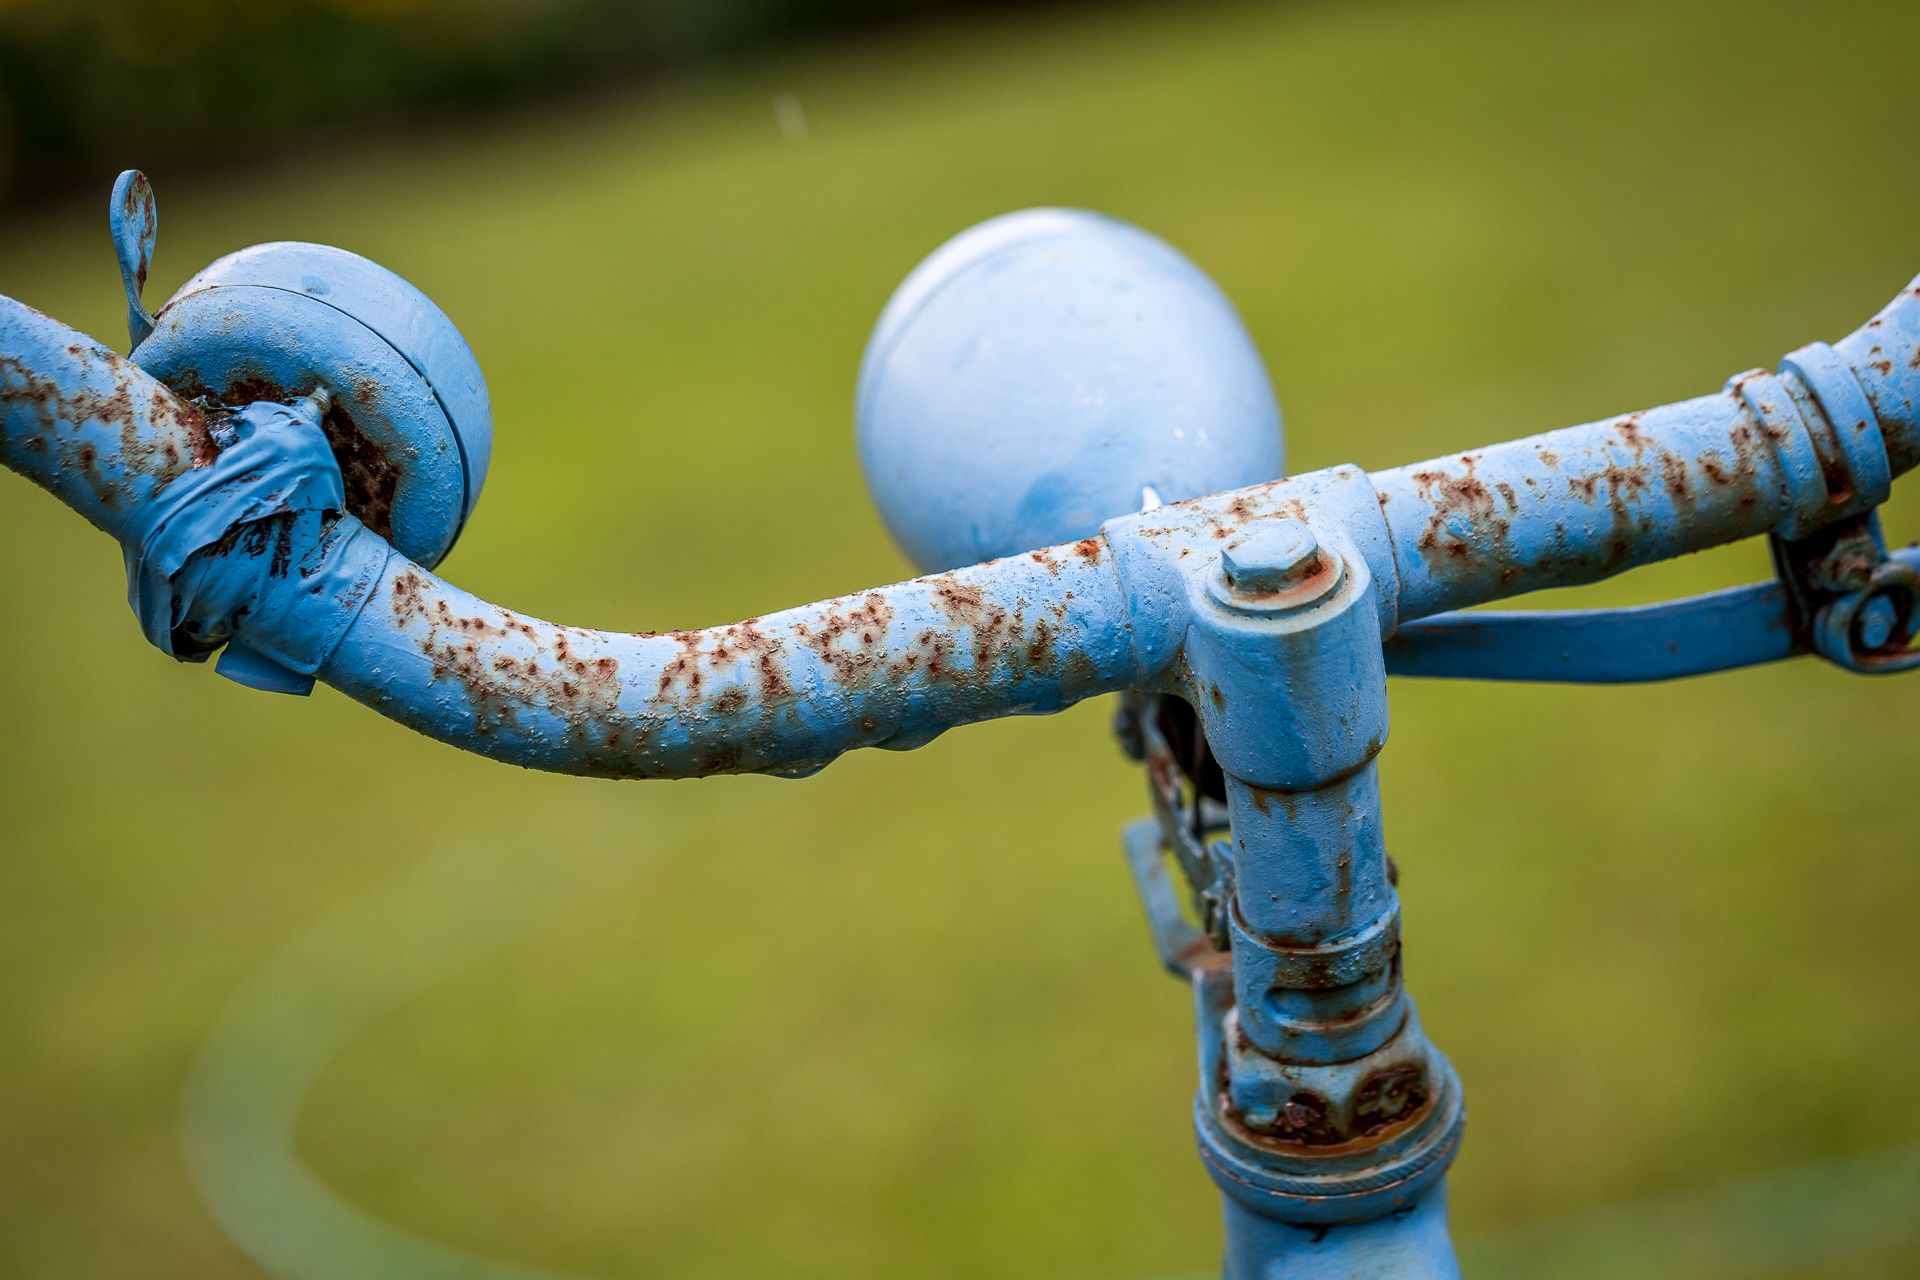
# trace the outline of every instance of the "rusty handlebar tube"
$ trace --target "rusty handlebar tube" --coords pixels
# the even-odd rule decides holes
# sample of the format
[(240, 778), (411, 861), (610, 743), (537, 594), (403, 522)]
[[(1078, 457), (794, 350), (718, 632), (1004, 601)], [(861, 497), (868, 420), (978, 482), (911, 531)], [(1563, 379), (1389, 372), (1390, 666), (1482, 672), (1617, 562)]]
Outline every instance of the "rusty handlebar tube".
[[(1886, 554), (1873, 516), (1895, 477), (1920, 463), (1920, 280), (1835, 346), (1816, 343), (1693, 400), (1375, 473), (1345, 465), (1119, 515), (1089, 536), (725, 626), (661, 634), (612, 633), (548, 623), (481, 600), (444, 581), (352, 512), (254, 500), (219, 507), (228, 532), (154, 562), (155, 540), (200, 509), (177, 499), (200, 483), (212, 504), (254, 482), (219, 472), (238, 442), (313, 439), (342, 387), (293, 386), (259, 436), (238, 435), (215, 401), (181, 393), (137, 364), (22, 304), (0, 297), (0, 457), (127, 547), (131, 576), (176, 586), (155, 643), (192, 657), (229, 639), (451, 745), (526, 767), (606, 777), (669, 778), (736, 772), (811, 773), (853, 747), (914, 748), (953, 726), (1009, 715), (1052, 713), (1100, 693), (1123, 693), (1122, 736), (1147, 763), (1157, 816), (1128, 829), (1127, 846), (1165, 963), (1193, 983), (1201, 1033), (1195, 1123), (1207, 1168), (1226, 1195), (1228, 1276), (1458, 1275), (1445, 1229), (1445, 1179), (1465, 1118), (1458, 1078), (1425, 1038), (1399, 977), (1399, 905), (1381, 838), (1377, 758), (1386, 741), (1388, 673), (1601, 681), (1663, 678), (1813, 651), (1856, 671), (1906, 670), (1920, 602), (1919, 556)], [(1763, 534), (1774, 539), (1781, 581), (1647, 609), (1437, 616), (1528, 591), (1591, 582), (1635, 566)], [(212, 631), (184, 633), (191, 574), (234, 579)], [(1175, 853), (1204, 919), (1186, 924), (1159, 856)], [(1203, 741), (1217, 774), (1190, 768), (1193, 744)], [(279, 542), (235, 534), (279, 519)]]

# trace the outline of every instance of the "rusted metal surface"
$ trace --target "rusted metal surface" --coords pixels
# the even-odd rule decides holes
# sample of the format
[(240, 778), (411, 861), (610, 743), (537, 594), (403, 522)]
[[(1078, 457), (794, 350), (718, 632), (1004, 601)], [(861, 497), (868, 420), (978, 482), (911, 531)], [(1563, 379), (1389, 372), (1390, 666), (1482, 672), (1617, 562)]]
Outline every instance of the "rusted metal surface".
[(191, 468), (210, 464), (217, 452), (201, 412), (116, 353), (15, 300), (0, 299), (0, 457), (9, 467), (41, 484), (103, 531), (122, 540), (136, 511), (159, 489)]
[(152, 330), (153, 317), (144, 304), (143, 295), (158, 231), (157, 207), (152, 189), (145, 175), (134, 169), (121, 173), (110, 198), (109, 223), (128, 306), (127, 314), (130, 348), (137, 347)]
[(406, 555), (432, 568), (450, 551), (481, 493), (491, 456), (491, 404), (479, 364), (451, 319), (405, 279), (358, 255), (330, 246), (284, 241), (253, 246), (217, 260), (186, 281), (156, 316), (148, 313), (141, 296), (159, 225), (152, 187), (140, 172), (128, 169), (116, 181), (108, 218), (128, 300), (132, 359), (182, 395), (234, 409), (262, 399), (286, 403), (323, 389), (333, 400), (324, 426), (347, 491), (350, 512)]
[(1043, 714), (1132, 683), (1133, 667), (1117, 580), (1103, 540), (1090, 539), (720, 627), (662, 634), (609, 633), (552, 624), (480, 601), (396, 555), (377, 591), (320, 674), (326, 682), (423, 732), (489, 756), (533, 767), (608, 777), (672, 777), (755, 771), (806, 772), (857, 746), (913, 746), (945, 727), (1010, 714)]
[(1591, 582), (1638, 565), (1777, 530), (1797, 538), (1884, 499), (1888, 479), (1920, 463), (1920, 282), (1915, 282), (1857, 332), (1830, 348), (1818, 343), (1785, 357), (1778, 379), (1757, 369), (1731, 380), (1721, 393), (1373, 474), (1400, 576), (1399, 618), (1409, 619), (1548, 587)]
[(370, 328), (320, 300), (273, 287), (225, 286), (201, 289), (174, 301), (159, 315), (153, 334), (134, 353), (138, 362), (176, 391), (209, 406), (239, 407), (255, 401), (291, 402), (323, 387), (333, 400), (323, 424), (346, 487), (349, 511), (411, 558), (431, 566), (444, 556), (461, 528), (468, 505), (468, 482), (457, 437), (432, 387), (404, 357)]
[(1547, 587), (1591, 582), (1634, 566), (1770, 531), (1789, 511), (1790, 472), (1781, 462), (1781, 447), (1735, 392), (1725, 393), (1382, 472), (1373, 476), (1393, 539), (1401, 583), (1400, 615), (1403, 620)]
[[(263, 303), (275, 316), (298, 315), (303, 326), (326, 321), (320, 308), (334, 312), (334, 320), (350, 322), (335, 330), (349, 349), (360, 346), (362, 328), (380, 340), (416, 374), (437, 403), (452, 435), (446, 439), (427, 432), (406, 442), (427, 455), (447, 445), (448, 483), (464, 492), (458, 505), (469, 514), (480, 496), (490, 464), (492, 433), (490, 398), (481, 369), (452, 319), (407, 280), (377, 263), (337, 247), (302, 242), (280, 241), (252, 246), (220, 258), (185, 282), (168, 303), (167, 310), (197, 317), (183, 326), (190, 330), (220, 323), (219, 317)], [(358, 415), (363, 431), (393, 451), (364, 412)], [(350, 392), (351, 377), (326, 380), (337, 396)], [(308, 345), (310, 336), (287, 334)], [(354, 355), (352, 350), (335, 350), (332, 355)], [(418, 560), (424, 553), (403, 547)], [(271, 335), (255, 335), (268, 343)]]
[[(355, 421), (356, 409), (377, 403), (386, 389), (369, 379), (362, 379), (339, 397), (332, 396), (321, 423), (343, 483), (346, 510), (383, 539), (392, 542), (394, 506), (403, 476), (404, 455), (400, 462)], [(209, 386), (195, 370), (179, 378), (173, 388), (210, 417), (224, 409), (238, 409), (257, 402), (289, 403), (301, 399), (313, 389), (288, 386), (271, 377), (256, 375), (225, 378), (218, 387)]]
[(229, 442), (211, 466), (190, 471), (162, 489), (140, 510), (125, 549), (130, 603), (150, 643), (182, 660), (199, 660), (223, 645), (246, 645), (257, 656), (289, 667), (287, 675), (309, 674), (345, 626), (338, 618), (331, 624), (285, 633), (286, 644), (275, 647), (274, 625), (242, 626), (247, 619), (287, 616), (287, 596), (326, 599), (335, 604), (343, 591), (363, 597), (370, 584), (363, 557), (341, 554), (356, 539), (377, 550), (376, 567), (385, 563), (387, 547), (342, 511), (342, 491), (319, 424), (325, 397), (318, 396), (295, 405), (253, 403), (213, 428)]

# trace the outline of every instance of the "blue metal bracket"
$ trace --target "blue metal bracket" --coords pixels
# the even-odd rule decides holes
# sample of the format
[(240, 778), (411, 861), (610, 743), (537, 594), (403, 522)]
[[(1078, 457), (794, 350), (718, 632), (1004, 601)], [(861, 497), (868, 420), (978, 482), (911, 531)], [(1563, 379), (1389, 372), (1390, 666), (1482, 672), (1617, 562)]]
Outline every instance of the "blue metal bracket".
[[(1389, 674), (1401, 676), (1595, 684), (1653, 682), (1740, 668), (1825, 650), (1797, 617), (1792, 591), (1780, 579), (1645, 606), (1559, 611), (1464, 611), (1447, 613), (1405, 624), (1383, 644)], [(1920, 547), (1897, 550), (1885, 561), (1872, 590), (1844, 594), (1830, 606), (1828, 632), (1845, 637), (1870, 595), (1905, 586), (1920, 568)], [(1873, 671), (1909, 666), (1917, 658), (1902, 650), (1875, 667), (1840, 661), (1851, 669)], [(1896, 634), (1890, 631), (1868, 650), (1888, 650)], [(1851, 653), (1853, 648), (1832, 644), (1837, 653)]]

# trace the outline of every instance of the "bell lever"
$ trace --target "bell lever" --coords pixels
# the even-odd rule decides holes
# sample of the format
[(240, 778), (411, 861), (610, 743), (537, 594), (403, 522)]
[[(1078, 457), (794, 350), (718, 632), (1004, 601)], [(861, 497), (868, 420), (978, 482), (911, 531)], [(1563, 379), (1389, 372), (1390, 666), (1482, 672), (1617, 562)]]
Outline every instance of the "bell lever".
[(121, 173), (112, 190), (109, 212), (110, 230), (128, 303), (127, 319), (130, 348), (138, 347), (153, 332), (155, 317), (144, 305), (143, 294), (157, 238), (157, 206), (149, 180), (141, 171), (131, 169)]

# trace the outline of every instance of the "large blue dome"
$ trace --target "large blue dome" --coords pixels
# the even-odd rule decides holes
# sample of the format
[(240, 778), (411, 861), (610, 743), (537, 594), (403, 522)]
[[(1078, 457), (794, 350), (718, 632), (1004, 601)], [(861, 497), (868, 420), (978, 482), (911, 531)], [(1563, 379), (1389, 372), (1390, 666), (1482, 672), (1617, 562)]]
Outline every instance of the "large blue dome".
[(911, 273), (889, 301), (867, 346), (857, 394), (855, 434), (868, 487), (893, 537), (924, 573), (1090, 536), (1109, 518), (1134, 511), (1153, 498), (1171, 502), (1276, 479), (1285, 472), (1281, 418), (1261, 360), (1230, 302), (1202, 271), (1163, 241), (1118, 220), (1083, 211), (1035, 208), (975, 225), (938, 249)]

